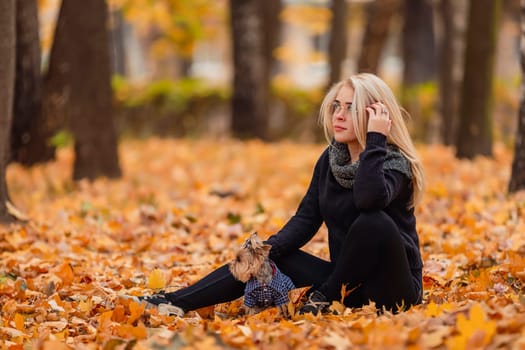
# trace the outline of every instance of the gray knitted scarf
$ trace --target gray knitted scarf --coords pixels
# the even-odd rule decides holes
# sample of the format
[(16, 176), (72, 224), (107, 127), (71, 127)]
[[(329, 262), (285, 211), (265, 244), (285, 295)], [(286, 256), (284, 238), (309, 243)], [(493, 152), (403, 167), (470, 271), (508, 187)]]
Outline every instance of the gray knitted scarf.
[[(354, 180), (357, 169), (359, 165), (359, 160), (351, 165), (351, 158), (346, 144), (332, 141), (332, 144), (329, 148), (329, 161), (332, 172), (338, 183), (342, 186), (349, 189), (353, 187)], [(383, 169), (388, 170), (396, 170), (407, 176), (408, 178), (412, 179), (412, 173), (410, 163), (401, 153), (396, 145), (388, 144), (386, 157), (383, 165)]]

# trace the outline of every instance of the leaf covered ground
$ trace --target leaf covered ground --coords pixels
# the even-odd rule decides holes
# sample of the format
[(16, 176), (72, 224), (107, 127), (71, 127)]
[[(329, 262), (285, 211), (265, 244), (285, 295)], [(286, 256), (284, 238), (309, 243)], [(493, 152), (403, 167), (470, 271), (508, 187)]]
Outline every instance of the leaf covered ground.
[[(283, 320), (273, 308), (251, 317), (243, 315), (240, 300), (189, 313), (182, 318), (162, 315), (120, 296), (151, 293), (158, 289), (175, 290), (191, 283), (232, 258), (234, 250), (253, 230), (266, 237), (277, 231), (293, 213), (308, 184), (314, 163), (324, 146), (286, 143), (264, 144), (259, 142), (167, 140), (152, 139), (147, 141), (126, 141), (121, 144), (120, 153), (124, 175), (122, 179), (75, 183), (70, 180), (73, 155), (69, 148), (60, 151), (56, 162), (27, 169), (12, 164), (8, 170), (8, 185), (16, 206), (30, 218), (29, 224), (0, 227), (0, 349), (120, 349), (181, 348), (196, 349), (243, 348), (284, 349), (409, 348), (414, 349), (525, 348), (525, 194), (506, 195), (511, 159), (510, 150), (497, 146), (494, 159), (456, 160), (451, 150), (441, 146), (423, 146), (419, 148), (426, 169), (428, 184), (427, 192), (417, 212), (424, 267), (424, 303), (403, 313), (378, 315), (373, 304), (357, 309), (346, 309), (336, 302), (332, 306), (335, 315), (317, 317), (298, 316)], [(304, 249), (328, 259), (325, 228)], [(296, 300), (302, 291), (297, 289), (291, 299)]]

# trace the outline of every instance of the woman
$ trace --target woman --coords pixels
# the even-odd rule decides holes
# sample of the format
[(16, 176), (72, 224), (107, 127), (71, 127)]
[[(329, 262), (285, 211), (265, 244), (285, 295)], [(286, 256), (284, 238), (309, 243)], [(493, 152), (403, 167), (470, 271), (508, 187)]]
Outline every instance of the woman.
[[(326, 312), (331, 301), (341, 299), (342, 285), (350, 292), (343, 300), (347, 307), (359, 307), (374, 301), (378, 307), (396, 312), (408, 306), (420, 303), (422, 296), (422, 266), (413, 208), (424, 189), (424, 177), (421, 165), (410, 137), (400, 108), (391, 89), (374, 74), (362, 73), (333, 85), (322, 103), (320, 117), (329, 145), (317, 161), (309, 187), (295, 214), (278, 233), (270, 237), (267, 242), (272, 245), (270, 255), (280, 270), (291, 278), (296, 287), (311, 286), (307, 294), (309, 299), (298, 312), (303, 313)], [(225, 264), (193, 285), (171, 293), (160, 293), (141, 299), (155, 305), (167, 304), (181, 313), (209, 305), (233, 300), (243, 295), (244, 284), (234, 279)], [(300, 250), (316, 233), (323, 222), (327, 225), (330, 261), (326, 261)]]

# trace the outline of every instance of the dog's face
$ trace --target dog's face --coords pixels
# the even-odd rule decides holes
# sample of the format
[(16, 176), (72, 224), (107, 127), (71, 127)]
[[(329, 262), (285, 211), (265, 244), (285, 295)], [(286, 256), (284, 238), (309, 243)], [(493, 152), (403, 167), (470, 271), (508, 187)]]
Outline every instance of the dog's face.
[(241, 282), (246, 282), (251, 278), (257, 274), (267, 257), (268, 257), (271, 246), (262, 242), (255, 232), (243, 244), (239, 250), (237, 251), (235, 259), (229, 264), (229, 268), (234, 277)]

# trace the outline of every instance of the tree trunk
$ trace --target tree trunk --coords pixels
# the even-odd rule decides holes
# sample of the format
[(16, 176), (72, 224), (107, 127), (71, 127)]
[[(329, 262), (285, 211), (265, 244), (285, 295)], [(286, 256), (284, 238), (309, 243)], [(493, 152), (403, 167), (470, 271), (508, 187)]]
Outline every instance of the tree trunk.
[(509, 192), (515, 192), (519, 190), (525, 189), (525, 110), (525, 0), (521, 0), (520, 16), (521, 32), (521, 43), (520, 60), (522, 80), (521, 85), (520, 107), (518, 117), (518, 128), (516, 133), (516, 137), (514, 151), (514, 159), (513, 159), (511, 176), (509, 184)]
[(279, 16), (282, 9), (282, 4), (281, 0), (268, 0), (258, 2), (262, 20), (261, 33), (263, 44), (262, 48), (265, 62), (264, 68), (265, 70), (264, 76), (268, 82), (267, 86), (270, 87), (271, 78), (274, 74), (274, 69), (275, 59), (273, 54), (275, 49), (279, 46), (281, 35), (281, 22)]
[(405, 7), (405, 21), (403, 29), (403, 56), (405, 64), (403, 72), (403, 82), (406, 88), (412, 86), (427, 82), (434, 79), (436, 62), (434, 32), (433, 29), (433, 10), (431, 4), (426, 0), (406, 0)]
[(48, 144), (53, 132), (44, 118), (42, 111), (42, 87), (41, 58), (38, 19), (38, 12), (36, 0), (17, 0), (16, 5), (16, 63), (15, 86), (13, 120), (11, 138), (11, 148), (12, 160), (28, 166), (41, 162), (49, 161), (54, 158), (54, 148)]
[(11, 127), (14, 90), (16, 39), (15, 0), (1, 0), (0, 5), (0, 44), (0, 141), (0, 222), (3, 223), (14, 221), (13, 217), (8, 212), (6, 202), (10, 200), (6, 180), (6, 170), (9, 153), (10, 143), (9, 143)]
[(472, 158), (478, 155), (492, 156), (492, 99), (493, 75), (498, 23), (501, 5), (501, 0), (471, 0), (470, 4), (465, 59), (465, 69), (461, 100), (460, 119), (457, 142), (457, 157), (462, 158)]
[(388, 37), (391, 20), (401, 10), (402, 0), (376, 0), (368, 3), (366, 9), (366, 26), (361, 45), (361, 51), (358, 63), (358, 72), (368, 72), (377, 74), (383, 49)]
[(69, 124), (75, 139), (75, 158), (73, 176), (75, 180), (83, 178), (94, 179), (99, 176), (114, 178), (121, 175), (117, 151), (117, 140), (112, 112), (112, 92), (110, 83), (111, 75), (108, 30), (107, 26), (108, 10), (105, 0), (94, 0), (83, 2), (72, 0), (63, 0), (57, 24), (55, 39), (51, 54), (49, 72), (49, 81), (50, 95), (63, 104), (58, 105), (69, 119)]
[(232, 131), (234, 136), (242, 139), (251, 138), (257, 138), (266, 139), (268, 130), (267, 101), (268, 92), (264, 82), (266, 69), (263, 51), (263, 42), (261, 34), (261, 21), (257, 11), (259, 9), (257, 0), (230, 0), (230, 12), (233, 47), (233, 68), (234, 72), (233, 83), (232, 112)]
[(110, 29), (111, 37), (111, 59), (112, 73), (118, 75), (122, 76), (126, 76), (127, 74), (126, 53), (125, 48), (125, 21), (122, 14), (122, 11), (119, 9), (111, 12), (111, 31)]
[(463, 58), (466, 17), (466, 11), (468, 4), (466, 0), (440, 0), (440, 10), (441, 26), (443, 30), (441, 43), (440, 56), (440, 67), (439, 88), (441, 104), (440, 105), (442, 121), (441, 126), (441, 138), (444, 144), (449, 145), (453, 145), (456, 139), (457, 131), (459, 100), (458, 98), (461, 86), (461, 81), (463, 70)]
[(329, 42), (329, 68), (330, 70), (328, 83), (328, 87), (330, 87), (341, 79), (342, 64), (346, 56), (347, 50), (347, 7), (346, 0), (332, 0), (331, 3), (332, 21)]
[(433, 9), (428, 0), (406, 0), (404, 13), (405, 19), (403, 30), (403, 58), (404, 62), (403, 79), (403, 104), (407, 110), (412, 115), (414, 122), (414, 133), (416, 137), (426, 142), (430, 140), (431, 122), (432, 115), (428, 110), (424, 110), (418, 95), (422, 87), (435, 79), (436, 67), (436, 55), (433, 25)]

